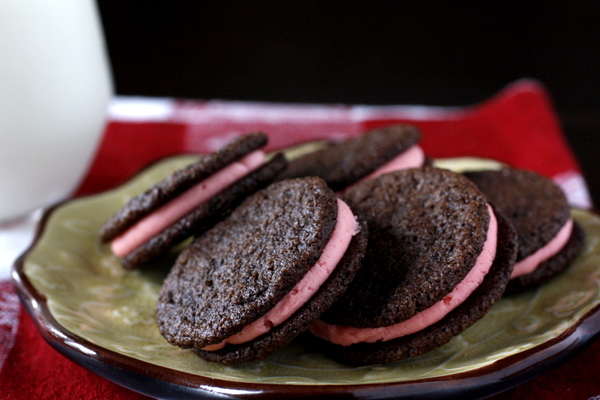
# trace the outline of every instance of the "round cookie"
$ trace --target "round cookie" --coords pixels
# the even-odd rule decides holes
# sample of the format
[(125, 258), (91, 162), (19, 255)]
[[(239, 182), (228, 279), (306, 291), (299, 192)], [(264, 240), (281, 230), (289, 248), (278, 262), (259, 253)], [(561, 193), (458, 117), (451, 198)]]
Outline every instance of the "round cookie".
[[(311, 325), (336, 300), (341, 296), (354, 277), (361, 264), (366, 246), (367, 232), (366, 226), (360, 226), (348, 208), (342, 215), (335, 195), (319, 177), (278, 181), (249, 197), (224, 220), (196, 239), (190, 246), (183, 250), (163, 285), (157, 305), (157, 320), (160, 331), (171, 344), (192, 349), (202, 358), (227, 365), (262, 359), (287, 344)], [(295, 293), (299, 282), (322, 263), (326, 246), (349, 211), (354, 229), (346, 238), (349, 243), (339, 262), (313, 295), (286, 319), (259, 336), (240, 343), (224, 343), (277, 307), (288, 294)], [(218, 347), (207, 351), (207, 346)]]
[[(394, 125), (372, 130), (363, 134), (344, 141), (333, 143), (321, 150), (307, 154), (297, 159), (291, 161), (279, 177), (281, 179), (308, 176), (318, 176), (324, 179), (334, 191), (340, 191), (375, 172), (379, 168), (410, 149), (416, 149), (420, 151), (417, 144), (421, 138), (421, 134), (416, 127), (409, 125)], [(428, 161), (424, 159), (413, 167), (421, 166)]]
[(274, 178), (288, 164), (283, 155), (278, 154), (269, 161), (252, 167), (239, 167), (243, 161), (265, 146), (268, 140), (266, 134), (258, 132), (236, 139), (217, 151), (202, 157), (198, 162), (177, 171), (149, 189), (129, 200), (126, 205), (105, 222), (100, 231), (100, 237), (103, 242), (113, 243), (145, 220), (187, 195), (190, 199), (190, 192), (231, 166), (250, 170), (246, 174), (240, 176), (200, 204), (195, 204), (186, 211), (153, 234), (126, 251), (126, 254), (121, 254), (123, 268), (130, 269), (140, 267), (156, 257), (168, 251), (174, 246), (184, 240), (209, 228), (250, 194), (272, 182)]
[(577, 223), (573, 223), (570, 233), (564, 233), (562, 244), (550, 255), (546, 256), (532, 272), (522, 273), (520, 267), (522, 261), (533, 256), (552, 241), (556, 237), (567, 222), (572, 221), (570, 209), (565, 195), (561, 188), (545, 177), (531, 171), (509, 168), (505, 168), (501, 170), (479, 171), (465, 173), (486, 195), (490, 201), (503, 212), (517, 231), (519, 247), (514, 271), (506, 293), (518, 292), (539, 285), (567, 268), (580, 251), (584, 241), (584, 232)]
[[(392, 172), (354, 186), (344, 193), (343, 199), (364, 217), (369, 227), (369, 241), (363, 266), (342, 298), (331, 307), (311, 329), (318, 337), (327, 338), (316, 325), (342, 327), (341, 333), (349, 326), (351, 332), (379, 331), (416, 319), (455, 296), (455, 289), (471, 278), (471, 271), (478, 271), (481, 253), (488, 254), (488, 273), (480, 277), (481, 283), (466, 299), (446, 314), (411, 333), (353, 343), (319, 341), (324, 352), (334, 359), (352, 365), (387, 363), (423, 353), (440, 346), (484, 316), (493, 304), (502, 297), (511, 272), (516, 254), (516, 233), (502, 215), (494, 210), (495, 220), (494, 224), (485, 197), (474, 184), (461, 175), (449, 171), (426, 167)], [(497, 241), (488, 241), (488, 228), (497, 224)]]

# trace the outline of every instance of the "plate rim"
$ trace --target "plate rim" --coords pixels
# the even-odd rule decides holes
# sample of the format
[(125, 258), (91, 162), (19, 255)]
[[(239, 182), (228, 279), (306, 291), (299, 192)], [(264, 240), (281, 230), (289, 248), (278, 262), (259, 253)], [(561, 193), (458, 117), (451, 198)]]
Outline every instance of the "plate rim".
[[(30, 245), (13, 263), (11, 277), (19, 298), (43, 339), (62, 355), (100, 376), (127, 388), (149, 396), (161, 394), (161, 398), (222, 398), (226, 396), (261, 398), (318, 396), (339, 397), (351, 395), (357, 398), (417, 398), (422, 395), (429, 399), (471, 396), (488, 396), (508, 390), (536, 377), (566, 362), (600, 333), (600, 302), (560, 335), (527, 350), (511, 355), (485, 366), (472, 370), (428, 379), (395, 382), (356, 384), (287, 384), (248, 382), (213, 378), (181, 371), (139, 360), (92, 343), (66, 329), (52, 315), (45, 295), (37, 291), (24, 272), (25, 261), (43, 236), (53, 212), (73, 201), (105, 194), (109, 191), (63, 201), (45, 210), (36, 225), (35, 233)], [(596, 209), (584, 211), (600, 218), (600, 214)], [(116, 371), (126, 372), (122, 379)], [(437, 387), (432, 390), (432, 382)]]

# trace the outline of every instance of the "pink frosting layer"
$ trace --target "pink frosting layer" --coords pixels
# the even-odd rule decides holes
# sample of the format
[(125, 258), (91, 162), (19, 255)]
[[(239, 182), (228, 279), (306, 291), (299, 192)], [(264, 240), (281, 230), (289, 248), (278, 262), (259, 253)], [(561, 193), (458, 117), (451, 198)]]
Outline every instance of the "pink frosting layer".
[(552, 257), (561, 251), (568, 241), (571, 235), (573, 227), (573, 221), (570, 217), (553, 239), (534, 253), (515, 264), (513, 271), (510, 278), (512, 279), (524, 275), (531, 273), (538, 267), (538, 265)]
[(286, 296), (281, 300), (265, 315), (244, 328), (238, 333), (224, 340), (220, 343), (204, 347), (203, 350), (212, 351), (223, 348), (227, 343), (238, 344), (250, 341), (269, 331), (273, 327), (279, 325), (292, 315), (313, 296), (327, 279), (340, 261), (345, 253), (353, 237), (358, 231), (358, 224), (351, 210), (342, 200), (338, 199), (338, 213), (335, 227), (330, 238), (317, 262)]
[(410, 147), (406, 150), (386, 163), (363, 179), (371, 179), (383, 174), (390, 172), (404, 169), (421, 167), (424, 163), (425, 159), (425, 155), (422, 149), (419, 145), (415, 144)]
[(486, 240), (481, 253), (477, 259), (475, 265), (463, 280), (447, 295), (440, 301), (409, 319), (388, 327), (372, 328), (358, 328), (347, 326), (328, 324), (320, 320), (314, 323), (310, 328), (311, 332), (318, 337), (338, 345), (347, 346), (361, 342), (372, 343), (378, 341), (387, 341), (417, 332), (439, 321), (468, 298), (481, 283), (490, 269), (496, 254), (497, 240), (497, 221), (489, 204), (490, 222)]
[(142, 219), (111, 242), (111, 249), (115, 255), (122, 257), (130, 253), (136, 248), (164, 230), (170, 225), (180, 219), (199, 205), (209, 199), (263, 164), (265, 157), (264, 152), (258, 150), (249, 154), (238, 161), (227, 166), (189, 189), (157, 210)]

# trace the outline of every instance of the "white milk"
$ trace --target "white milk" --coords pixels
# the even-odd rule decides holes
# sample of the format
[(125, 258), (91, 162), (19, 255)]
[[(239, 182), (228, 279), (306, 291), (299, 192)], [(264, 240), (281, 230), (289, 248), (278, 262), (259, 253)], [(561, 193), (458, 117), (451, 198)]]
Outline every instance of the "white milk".
[(69, 196), (82, 178), (94, 154), (105, 125), (107, 105), (112, 93), (112, 82), (99, 18), (94, 0), (0, 0), (0, 222), (12, 219)]

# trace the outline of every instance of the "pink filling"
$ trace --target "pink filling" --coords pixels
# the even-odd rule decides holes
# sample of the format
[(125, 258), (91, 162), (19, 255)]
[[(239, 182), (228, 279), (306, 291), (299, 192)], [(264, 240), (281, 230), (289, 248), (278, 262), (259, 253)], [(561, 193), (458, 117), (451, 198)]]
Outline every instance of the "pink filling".
[(482, 252), (478, 257), (475, 265), (463, 280), (443, 299), (432, 306), (409, 319), (388, 327), (372, 328), (358, 328), (347, 326), (328, 324), (320, 320), (314, 323), (310, 328), (311, 332), (318, 337), (338, 345), (347, 346), (362, 342), (372, 343), (378, 341), (387, 341), (417, 332), (437, 322), (467, 299), (481, 283), (491, 267), (496, 254), (497, 240), (497, 221), (489, 204), (490, 222), (486, 240)]
[(264, 163), (265, 155), (262, 151), (257, 150), (224, 168), (186, 191), (157, 210), (145, 217), (111, 242), (111, 248), (114, 254), (120, 257), (125, 256), (150, 239), (161, 232), (170, 225), (180, 219), (199, 205), (212, 197), (233, 183), (251, 172)]
[(425, 155), (421, 147), (415, 144), (374, 171), (370, 174), (356, 182), (353, 185), (368, 179), (372, 179), (380, 175), (390, 172), (404, 169), (421, 167), (425, 161)]
[(557, 254), (567, 243), (571, 235), (573, 227), (573, 220), (570, 218), (559, 231), (555, 237), (544, 246), (531, 255), (516, 263), (510, 278), (514, 278), (531, 273), (543, 262)]
[(224, 340), (220, 343), (204, 347), (203, 350), (212, 351), (223, 348), (227, 343), (234, 344), (244, 343), (252, 340), (267, 332), (273, 327), (280, 324), (292, 315), (313, 296), (330, 275), (344, 255), (353, 237), (358, 231), (358, 224), (351, 210), (342, 200), (338, 199), (338, 216), (332, 235), (325, 247), (318, 261), (284, 298), (277, 303), (267, 314), (245, 327), (238, 333)]

